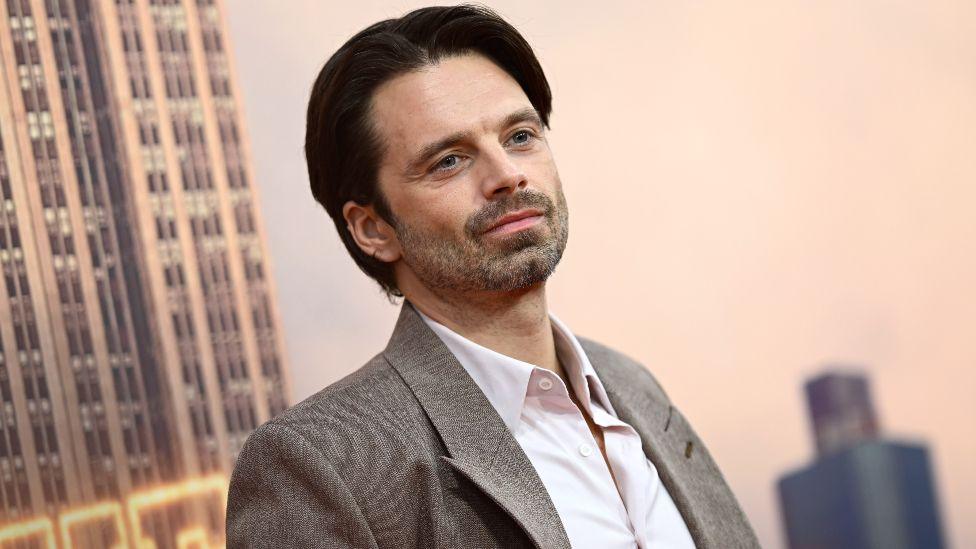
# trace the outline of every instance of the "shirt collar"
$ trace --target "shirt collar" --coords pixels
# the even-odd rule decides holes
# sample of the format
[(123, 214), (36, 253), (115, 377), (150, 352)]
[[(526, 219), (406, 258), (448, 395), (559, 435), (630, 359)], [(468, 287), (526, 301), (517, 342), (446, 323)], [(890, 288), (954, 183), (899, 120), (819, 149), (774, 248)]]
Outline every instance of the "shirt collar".
[[(537, 366), (502, 354), (473, 342), (427, 316), (418, 310), (418, 314), (443, 342), (482, 391), (510, 431), (514, 432), (519, 426), (530, 377)], [(557, 355), (574, 389), (582, 386), (590, 389), (576, 392), (583, 405), (589, 408), (591, 389), (596, 400), (611, 415), (615, 415), (604, 388), (577, 339), (567, 327), (550, 312), (549, 317), (552, 325)]]
[(594, 413), (590, 409), (590, 392), (599, 404), (612, 416), (617, 416), (610, 402), (604, 387), (581, 345), (577, 339), (564, 323), (550, 312), (549, 316), (552, 324), (557, 355), (561, 362), (574, 387), (587, 387), (584, 391), (577, 390), (578, 397), (592, 417)]

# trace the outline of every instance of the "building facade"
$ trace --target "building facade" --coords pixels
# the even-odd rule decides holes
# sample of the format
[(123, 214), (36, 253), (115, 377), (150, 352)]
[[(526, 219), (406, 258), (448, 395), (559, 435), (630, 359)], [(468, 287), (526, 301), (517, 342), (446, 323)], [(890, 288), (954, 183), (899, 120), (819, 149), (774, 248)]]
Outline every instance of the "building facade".
[[(64, 515), (83, 508), (94, 512), (91, 528), (68, 521), (69, 537), (94, 546), (116, 539), (156, 538), (161, 546), (174, 545), (180, 532), (198, 539), (219, 537), (223, 512), (206, 502), (167, 504), (192, 491), (186, 479), (225, 479), (248, 432), (288, 406), (289, 382), (274, 290), (221, 0), (0, 0), (0, 264), (4, 273), (0, 301), (0, 525), (49, 518), (56, 539), (64, 539)], [(46, 543), (46, 526), (36, 530), (0, 530), (0, 538), (24, 535), (24, 543)], [(129, 499), (154, 502), (153, 512), (131, 514)]]
[(779, 489), (787, 538), (791, 549), (940, 549), (944, 547), (928, 451), (921, 445), (877, 440), (857, 444), (821, 459), (781, 479)]
[(818, 454), (810, 464), (784, 475), (777, 484), (786, 538), (790, 549), (940, 549), (944, 547), (936, 493), (928, 451), (925, 445), (885, 440), (880, 435), (866, 377), (854, 374), (828, 373), (806, 383), (806, 391)]

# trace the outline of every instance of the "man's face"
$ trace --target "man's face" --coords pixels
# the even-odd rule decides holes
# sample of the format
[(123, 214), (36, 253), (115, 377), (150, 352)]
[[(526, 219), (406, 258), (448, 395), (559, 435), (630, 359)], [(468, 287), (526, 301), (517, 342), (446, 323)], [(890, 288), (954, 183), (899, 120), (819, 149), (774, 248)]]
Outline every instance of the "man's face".
[(439, 63), (395, 78), (377, 89), (372, 102), (372, 120), (384, 148), (379, 171), (379, 186), (393, 213), (396, 237), (399, 242), (402, 264), (397, 266), (399, 283), (406, 268), (429, 290), (472, 291), (513, 291), (546, 281), (560, 259), (568, 239), (568, 210), (541, 121), (519, 84), (487, 58), (471, 54), (443, 59)]

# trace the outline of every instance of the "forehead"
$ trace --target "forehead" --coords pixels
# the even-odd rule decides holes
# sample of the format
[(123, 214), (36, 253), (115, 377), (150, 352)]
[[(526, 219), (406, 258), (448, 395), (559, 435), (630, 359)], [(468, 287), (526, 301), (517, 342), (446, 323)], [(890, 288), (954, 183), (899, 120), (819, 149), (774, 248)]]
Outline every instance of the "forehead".
[(478, 54), (468, 54), (461, 56), (443, 58), (437, 64), (397, 76), (379, 87), (372, 100), (372, 121), (385, 146), (388, 160), (411, 154), (424, 144), (456, 132), (491, 128), (513, 111), (527, 107), (531, 107), (531, 103), (517, 82), (507, 73), (487, 58)]

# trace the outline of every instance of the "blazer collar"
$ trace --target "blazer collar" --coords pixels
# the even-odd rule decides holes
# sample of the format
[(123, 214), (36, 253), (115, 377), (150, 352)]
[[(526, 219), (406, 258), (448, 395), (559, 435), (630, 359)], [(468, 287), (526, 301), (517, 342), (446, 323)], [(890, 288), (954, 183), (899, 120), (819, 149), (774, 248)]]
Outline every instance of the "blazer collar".
[(399, 318), (384, 353), (385, 357), (408, 385), (425, 411), (444, 442), (450, 456), (441, 458), (471, 481), (490, 497), (520, 525), (537, 547), (570, 549), (570, 542), (556, 510), (542, 482), (530, 461), (484, 394), (439, 338), (424, 322), (410, 303), (404, 300)]
[[(410, 388), (443, 440), (450, 456), (441, 458), (486, 493), (520, 525), (537, 547), (570, 549), (570, 542), (548, 493), (530, 461), (484, 394), (439, 338), (406, 300), (384, 355)], [(639, 365), (621, 363), (625, 360), (603, 347), (579, 337), (580, 344), (597, 374), (619, 419), (631, 425), (640, 434), (645, 455), (656, 467), (659, 477), (673, 499), (697, 547), (758, 547), (755, 535), (713, 461), (695, 433), (662, 391), (655, 389), (650, 378), (641, 383)]]

